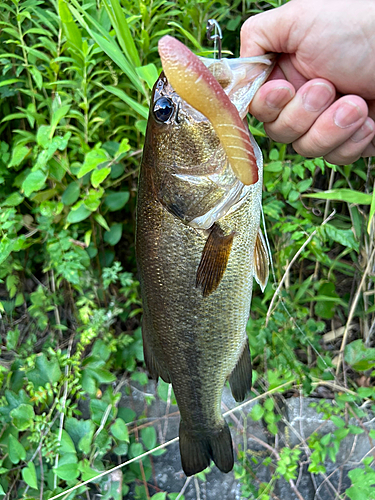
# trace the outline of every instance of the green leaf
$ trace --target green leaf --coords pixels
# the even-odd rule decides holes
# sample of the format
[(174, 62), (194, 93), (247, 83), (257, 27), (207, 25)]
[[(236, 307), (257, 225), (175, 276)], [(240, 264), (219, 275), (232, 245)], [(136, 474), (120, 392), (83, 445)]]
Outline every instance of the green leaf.
[(35, 416), (33, 406), (26, 404), (22, 404), (11, 411), (10, 415), (12, 419), (12, 422), (16, 428), (20, 431), (24, 431), (32, 425), (34, 416)]
[(82, 221), (89, 217), (91, 213), (91, 211), (86, 208), (82, 203), (76, 210), (71, 210), (68, 215), (67, 220), (68, 223), (77, 223)]
[(334, 423), (336, 427), (340, 428), (344, 428), (346, 424), (345, 425), (345, 421), (338, 417), (334, 415), (332, 416), (331, 417), (331, 421)]
[(22, 476), (27, 485), (34, 489), (38, 489), (36, 471), (35, 467), (33, 462), (29, 462), (28, 466), (22, 469)]
[(144, 66), (136, 68), (137, 73), (147, 84), (151, 91), (153, 87), (158, 78), (159, 75), (156, 66), (152, 63), (151, 63)]
[(37, 354), (35, 364), (35, 368), (27, 373), (27, 378), (34, 384), (35, 388), (44, 387), (48, 382), (52, 385), (60, 380), (62, 373), (58, 361), (56, 357), (54, 357), (50, 360), (48, 360), (47, 356), (43, 353)]
[(165, 382), (161, 379), (159, 379), (157, 386), (157, 392), (159, 396), (163, 401), (167, 402), (168, 401), (169, 385), (171, 385)]
[(117, 447), (113, 448), (113, 452), (117, 455), (119, 456), (123, 455), (127, 455), (128, 451), (128, 444), (124, 442), (123, 442), (116, 446)]
[(110, 211), (116, 211), (122, 209), (128, 201), (131, 194), (127, 191), (120, 191), (118, 192), (111, 192), (106, 195), (104, 202), (106, 206), (107, 206)]
[(80, 193), (80, 185), (76, 182), (71, 182), (66, 188), (62, 196), (62, 202), (67, 206), (71, 205), (75, 203), (79, 197)]
[[(283, 169), (283, 162), (279, 161), (275, 161), (265, 164), (264, 168), (265, 172), (269, 172), (276, 173), (281, 172)], [(299, 195), (298, 191), (297, 194)]]
[(110, 429), (113, 436), (117, 439), (129, 443), (129, 437), (128, 428), (125, 423), (121, 418), (117, 418), (115, 422), (111, 427)]
[(354, 425), (349, 425), (348, 427), (351, 434), (362, 434), (364, 431), (365, 430), (361, 428)]
[[(133, 65), (128, 61), (115, 41), (107, 31), (91, 16), (85, 11), (77, 0), (71, 0), (71, 3), (75, 5), (71, 9), (71, 10), (78, 21), (84, 27), (99, 46), (120, 68), (129, 79), (139, 92), (143, 95), (146, 93), (142, 83), (137, 75)], [(85, 20), (84, 17), (88, 20), (91, 26), (94, 26), (97, 31), (92, 30)]]
[(166, 497), (167, 493), (165, 492), (159, 492), (155, 494), (151, 497), (151, 500), (166, 500)]
[(64, 0), (59, 0), (58, 5), (59, 12), (59, 16), (61, 20), (64, 33), (71, 47), (79, 51), (79, 53), (82, 49), (82, 40), (81, 33), (79, 29), (76, 25), (73, 18), (68, 6)]
[(116, 380), (116, 376), (114, 374), (107, 370), (102, 368), (94, 368), (96, 369), (92, 371), (92, 373), (94, 377), (99, 383), (104, 384), (108, 384), (113, 382)]
[(105, 232), (104, 235), (104, 240), (112, 246), (116, 245), (120, 240), (122, 235), (122, 224), (120, 223), (116, 223), (118, 224), (113, 224), (110, 229), (110, 231)]
[(279, 160), (279, 151), (275, 148), (274, 148), (269, 152), (269, 156), (270, 160), (275, 161)]
[(82, 177), (89, 172), (95, 169), (99, 165), (109, 160), (106, 150), (99, 148), (93, 150), (86, 154), (84, 163), (80, 169), (77, 175), (78, 179)]
[(170, 26), (177, 27), (186, 38), (197, 48), (199, 52), (203, 52), (203, 48), (200, 44), (189, 31), (185, 30), (181, 25), (173, 21), (171, 21), (167, 24)]
[(78, 464), (74, 463), (68, 463), (55, 468), (53, 468), (53, 472), (61, 479), (70, 482), (78, 477), (80, 472), (79, 473)]
[(76, 447), (77, 447), (80, 440), (88, 434), (95, 431), (95, 423), (91, 420), (79, 420), (73, 417), (67, 417), (65, 424), (65, 429), (69, 435)]
[(88, 433), (86, 434), (79, 440), (78, 445), (78, 449), (83, 452), (83, 453), (88, 454), (90, 453), (92, 440), (94, 434), (94, 430), (93, 429)]
[(129, 456), (132, 458), (136, 457), (144, 453), (143, 445), (140, 443), (132, 443), (131, 447), (130, 445)]
[(21, 163), (29, 153), (30, 149), (24, 146), (18, 145), (16, 146), (15, 146), (12, 152), (12, 155), (10, 163), (8, 164), (8, 168), (14, 167), (15, 166), (19, 166)]
[(115, 29), (118, 41), (128, 60), (133, 63), (134, 66), (140, 66), (141, 62), (138, 53), (133, 37), (128, 25), (127, 20), (122, 9), (119, 0), (104, 0), (104, 5)]
[(73, 442), (67, 431), (63, 429), (62, 431), (60, 444), (59, 449), (59, 453), (63, 455), (68, 453), (75, 454), (76, 450)]
[(13, 250), (15, 246), (16, 243), (14, 239), (10, 240), (7, 236), (5, 236), (1, 239), (0, 244), (0, 264), (5, 261)]
[(323, 226), (321, 226), (321, 230), (326, 234), (328, 238), (339, 243), (344, 246), (352, 249), (358, 251), (359, 247), (359, 243), (356, 241), (354, 233), (351, 229), (339, 229), (332, 225), (328, 223)]
[(92, 479), (97, 476), (100, 472), (95, 470), (94, 469), (90, 467), (90, 463), (87, 459), (83, 459), (85, 460), (80, 461), (78, 468), (82, 474), (81, 479), (82, 481), (86, 481)]
[(41, 147), (45, 149), (47, 149), (51, 143), (51, 140), (52, 130), (51, 126), (43, 125), (41, 125), (38, 130), (37, 135), (37, 144)]
[(265, 400), (263, 405), (266, 411), (272, 412), (275, 406), (274, 401), (272, 397), (269, 398)]
[[(89, 404), (91, 416), (94, 422), (99, 425), (103, 417), (104, 413), (108, 411), (108, 405), (105, 401), (96, 399), (92, 399)], [(114, 409), (112, 405), (109, 414), (108, 421), (114, 420)], [(107, 432), (107, 436), (103, 435), (104, 440), (111, 439)], [(101, 432), (99, 436), (103, 433)]]
[(348, 428), (339, 428), (334, 431), (334, 435), (336, 438), (337, 439), (341, 441), (342, 440), (346, 437), (349, 433), (350, 432)]
[(154, 427), (153, 426), (149, 426), (142, 429), (141, 430), (141, 437), (146, 449), (150, 450), (154, 448), (156, 445), (157, 438), (156, 435), (156, 431)]
[(33, 172), (30, 172), (22, 184), (22, 189), (28, 198), (32, 192), (38, 191), (42, 188), (45, 183), (47, 176), (42, 170), (38, 170)]
[(335, 284), (330, 282), (331, 283), (322, 283), (319, 288), (319, 295), (314, 298), (317, 302), (314, 309), (316, 315), (322, 318), (326, 319), (330, 319), (334, 316), (336, 304), (340, 304), (340, 299), (338, 295), (335, 290)]
[(372, 201), (372, 195), (349, 189), (341, 188), (343, 189), (335, 189), (313, 194), (305, 194), (302, 196), (311, 198), (324, 199), (339, 201), (343, 201), (349, 203), (366, 205), (370, 205)]
[(100, 214), (96, 214), (94, 218), (100, 225), (108, 231), (110, 231), (110, 229), (106, 221), (102, 215)]
[(91, 176), (91, 184), (96, 188), (107, 178), (111, 171), (110, 167), (103, 167), (105, 168), (98, 169), (93, 172)]
[(116, 157), (129, 151), (130, 149), (129, 141), (128, 138), (123, 138), (116, 153)]
[(370, 229), (371, 223), (375, 213), (375, 182), (373, 190), (371, 203), (369, 217), (367, 229), (369, 235), (370, 233)]
[(356, 371), (365, 371), (375, 366), (375, 348), (367, 348), (361, 339), (349, 343), (345, 348), (344, 360)]
[(275, 423), (271, 423), (267, 425), (268, 430), (274, 435), (277, 435), (278, 431), (278, 428), (276, 424)]
[(29, 70), (32, 75), (37, 86), (39, 90), (42, 89), (43, 85), (43, 77), (41, 73), (35, 66), (31, 66)]
[(101, 188), (97, 189), (99, 190), (91, 189), (90, 190), (84, 201), (84, 205), (92, 212), (96, 211), (100, 205), (102, 196), (103, 196), (104, 192), (105, 191)]
[(51, 127), (53, 131), (53, 133), (55, 129), (61, 120), (66, 116), (70, 109), (70, 105), (65, 105), (56, 109), (53, 114), (51, 122)]
[(8, 330), (6, 338), (7, 340), (7, 350), (12, 350), (16, 349), (18, 342), (20, 334), (20, 331), (17, 326), (14, 330)]
[(19, 193), (18, 192), (14, 192), (5, 199), (5, 201), (1, 204), (4, 206), (12, 206), (10, 207), (18, 206), (24, 199), (24, 197)]
[(122, 100), (141, 116), (146, 119), (148, 118), (149, 112), (148, 108), (140, 104), (132, 98), (127, 95), (124, 91), (116, 87), (111, 86), (101, 85), (106, 91), (112, 93), (118, 97)]
[(260, 404), (256, 404), (252, 409), (250, 413), (251, 418), (255, 421), (257, 421), (259, 420), (263, 417), (264, 413), (264, 409)]
[(13, 464), (17, 464), (21, 460), (25, 460), (26, 456), (26, 451), (25, 449), (20, 442), (15, 439), (13, 435), (10, 434), (8, 440), (8, 450), (9, 458)]
[(15, 78), (6, 80), (0, 82), (0, 87), (11, 85), (11, 84), (20, 82), (21, 80)]
[[(168, 493), (168, 499), (171, 500), (176, 500), (178, 496), (178, 500), (185, 500), (185, 496), (178, 492)], [(263, 498), (259, 499), (262, 500), (267, 500), (269, 499)]]

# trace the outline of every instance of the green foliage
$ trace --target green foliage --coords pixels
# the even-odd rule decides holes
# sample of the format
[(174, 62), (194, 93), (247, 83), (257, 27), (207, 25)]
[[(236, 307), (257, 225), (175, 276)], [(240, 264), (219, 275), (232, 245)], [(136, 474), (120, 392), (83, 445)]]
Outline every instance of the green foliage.
[(372, 458), (368, 458), (370, 459), (366, 460), (365, 469), (356, 469), (349, 471), (348, 475), (352, 483), (352, 486), (346, 490), (346, 493), (351, 500), (358, 500), (375, 499), (375, 471), (368, 465), (372, 462)]
[[(175, 499), (179, 493), (147, 492), (147, 483), (152, 475), (152, 458), (166, 450), (152, 451), (158, 443), (154, 426), (144, 424), (139, 433), (129, 431), (137, 415), (129, 408), (118, 408), (121, 392), (116, 382), (121, 376), (143, 388), (148, 382), (143, 363), (139, 285), (135, 277), (134, 240), (136, 184), (152, 86), (161, 69), (156, 46), (161, 35), (171, 33), (202, 54), (211, 53), (204, 36), (207, 19), (216, 18), (224, 31), (223, 48), (238, 54), (240, 25), (250, 14), (278, 6), (282, 1), (176, 1), (102, 0), (98, 2), (15, 0), (0, 4), (0, 302), (2, 351), (0, 366), (0, 494), (10, 498), (48, 498), (111, 467), (115, 455), (122, 462), (147, 452), (151, 454), (123, 469), (123, 487), (119, 493), (119, 483), (104, 476), (94, 481), (103, 498), (121, 499), (134, 487), (134, 498)], [(264, 211), (273, 258), (276, 281), (280, 281), (293, 257), (311, 235), (308, 244), (288, 271), (279, 299), (266, 323), (266, 316), (274, 290), (271, 280), (262, 296), (256, 287), (247, 330), (255, 367), (254, 386), (258, 392), (293, 390), (309, 394), (322, 383), (344, 384), (343, 377), (335, 374), (336, 355), (341, 349), (341, 339), (326, 340), (322, 333), (344, 328), (373, 247), (375, 202), (373, 170), (361, 161), (339, 168), (318, 159), (309, 161), (295, 154), (291, 148), (268, 140), (260, 123), (251, 120), (250, 128), (265, 152)], [(374, 349), (369, 347), (369, 333), (375, 321), (374, 278), (368, 271), (352, 319), (356, 326), (347, 339), (344, 356), (347, 390), (336, 396), (334, 405), (322, 403), (318, 408), (336, 427), (331, 433), (311, 435), (307, 442), (309, 471), (314, 474), (324, 473), (327, 458), (334, 462), (346, 435), (362, 433), (363, 401), (373, 404), (374, 389), (357, 385), (360, 378), (372, 376), (375, 363)], [(294, 482), (305, 447), (290, 447), (287, 439), (280, 448), (261, 457), (240, 446), (235, 474), (241, 481), (244, 498), (271, 499), (276, 476)], [(262, 420), (275, 441), (284, 423), (276, 395), (253, 406), (249, 423)], [(350, 499), (373, 498), (374, 472), (366, 458), (363, 466), (348, 474), (353, 484), (346, 492)], [(256, 466), (261, 463), (270, 468), (273, 478), (268, 484), (256, 481)], [(157, 395), (169, 404), (177, 402), (171, 388), (160, 380)], [(70, 498), (86, 496), (86, 486), (78, 489)], [(199, 474), (199, 481), (205, 481), (210, 469)], [(87, 414), (82, 415), (82, 404), (88, 398)], [(334, 207), (336, 214), (330, 221), (325, 220)], [(346, 419), (349, 409), (355, 422)]]

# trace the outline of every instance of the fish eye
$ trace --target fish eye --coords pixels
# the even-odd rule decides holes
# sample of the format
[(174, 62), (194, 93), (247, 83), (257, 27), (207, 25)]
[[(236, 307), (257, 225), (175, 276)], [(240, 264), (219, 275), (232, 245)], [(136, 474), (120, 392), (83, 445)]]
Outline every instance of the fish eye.
[(157, 121), (162, 122), (166, 122), (174, 112), (174, 105), (172, 101), (168, 98), (164, 97), (160, 97), (155, 103), (153, 108), (153, 112), (155, 117)]

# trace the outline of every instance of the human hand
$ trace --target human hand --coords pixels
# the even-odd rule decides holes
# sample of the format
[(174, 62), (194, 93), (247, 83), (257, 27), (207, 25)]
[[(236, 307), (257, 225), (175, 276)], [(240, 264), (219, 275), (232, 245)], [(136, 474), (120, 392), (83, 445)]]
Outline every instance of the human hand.
[(374, 33), (375, 3), (370, 0), (298, 0), (293, 0), (283, 6), (250, 18), (244, 23), (241, 33), (241, 57), (260, 55), (269, 52), (283, 53), (270, 78), (256, 94), (250, 107), (251, 114), (264, 123), (267, 134), (278, 142), (292, 143), (295, 150), (301, 155), (310, 157), (323, 156), (332, 163), (348, 164), (362, 156), (375, 155), (375, 124), (373, 119), (375, 115), (375, 40)]

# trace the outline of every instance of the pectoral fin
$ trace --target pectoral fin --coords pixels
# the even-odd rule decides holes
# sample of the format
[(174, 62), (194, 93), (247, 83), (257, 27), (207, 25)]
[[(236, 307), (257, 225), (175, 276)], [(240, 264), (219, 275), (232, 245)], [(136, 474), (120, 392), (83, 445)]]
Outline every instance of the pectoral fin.
[(263, 292), (267, 284), (269, 275), (269, 259), (267, 249), (263, 235), (261, 229), (259, 228), (255, 244), (254, 253), (254, 268), (255, 274), (254, 276), (257, 282), (260, 286)]
[(220, 283), (226, 269), (233, 242), (234, 233), (225, 236), (223, 231), (218, 224), (214, 224), (204, 247), (200, 263), (197, 270), (196, 283), (196, 287), (202, 287), (203, 297), (206, 297), (216, 290)]

